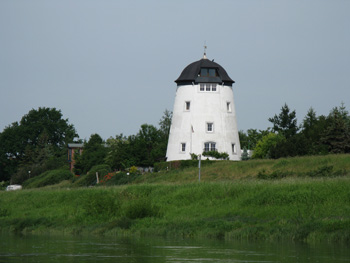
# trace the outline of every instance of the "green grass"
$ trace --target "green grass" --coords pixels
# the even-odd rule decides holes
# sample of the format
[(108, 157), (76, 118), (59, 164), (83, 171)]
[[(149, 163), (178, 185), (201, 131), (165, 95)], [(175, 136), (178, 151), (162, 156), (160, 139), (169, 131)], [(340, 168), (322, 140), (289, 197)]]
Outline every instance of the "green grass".
[[(201, 182), (198, 182), (198, 169), (190, 168), (168, 172), (162, 172), (136, 176), (132, 184), (121, 186), (71, 188), (75, 185), (66, 180), (55, 186), (48, 186), (38, 189), (28, 189), (10, 192), (0, 191), (0, 230), (16, 233), (48, 233), (119, 235), (147, 235), (191, 237), (203, 237), (227, 239), (286, 240), (313, 242), (323, 241), (349, 243), (350, 239), (350, 162), (349, 155), (335, 155), (333, 156), (311, 157), (241, 162), (219, 162), (202, 169)], [(263, 173), (262, 180), (257, 177)], [(275, 176), (281, 174), (287, 176)]]
[(34, 188), (45, 187), (45, 186), (57, 184), (65, 180), (72, 180), (73, 178), (73, 174), (68, 170), (63, 169), (59, 169), (57, 170), (50, 170), (43, 173), (38, 176), (31, 178), (27, 180), (23, 183), (23, 187), (28, 188)]
[(100, 188), (41, 190), (26, 190), (14, 192), (1, 192), (0, 226), (2, 230), (18, 233), (64, 232), (69, 234), (88, 233), (111, 235), (150, 235), (192, 237), (205, 237), (233, 239), (287, 240), (315, 242), (316, 241), (333, 241), (349, 243), (350, 239), (350, 178), (307, 179), (285, 179), (276, 181), (244, 180), (228, 183), (219, 182), (179, 184), (146, 184), (117, 187)]
[[(264, 179), (274, 179), (286, 177), (323, 177), (346, 176), (350, 175), (350, 155), (345, 154), (339, 155), (312, 156), (302, 157), (286, 158), (275, 160), (266, 159), (260, 160), (253, 160), (237, 162), (227, 161), (216, 162), (201, 169), (201, 181), (209, 182), (218, 181), (230, 181), (240, 179), (249, 179), (256, 178), (260, 175), (265, 175)], [(187, 169), (167, 171), (162, 171), (158, 173), (146, 174), (136, 179), (133, 183), (186, 183), (198, 181), (198, 168), (187, 168)]]

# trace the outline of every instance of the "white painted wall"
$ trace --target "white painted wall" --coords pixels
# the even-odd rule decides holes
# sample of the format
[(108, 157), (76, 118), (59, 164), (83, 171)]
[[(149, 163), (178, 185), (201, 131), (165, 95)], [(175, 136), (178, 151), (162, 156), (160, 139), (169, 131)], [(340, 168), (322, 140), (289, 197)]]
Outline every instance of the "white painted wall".
[[(201, 154), (203, 153), (205, 142), (216, 142), (216, 149), (220, 152), (225, 152), (229, 154), (229, 160), (240, 160), (241, 156), (241, 151), (238, 132), (232, 87), (224, 85), (217, 85), (217, 91), (200, 91), (200, 84), (196, 85), (181, 85), (177, 87), (176, 95), (175, 99), (172, 122), (167, 150), (167, 161), (191, 159), (190, 153)], [(214, 132), (207, 132), (206, 125), (209, 122), (214, 123)], [(181, 143), (186, 143), (186, 152), (181, 151)], [(190, 101), (190, 110), (186, 110), (186, 101)], [(227, 111), (227, 102), (231, 103), (231, 111)], [(235, 154), (232, 150), (232, 144), (235, 144)]]

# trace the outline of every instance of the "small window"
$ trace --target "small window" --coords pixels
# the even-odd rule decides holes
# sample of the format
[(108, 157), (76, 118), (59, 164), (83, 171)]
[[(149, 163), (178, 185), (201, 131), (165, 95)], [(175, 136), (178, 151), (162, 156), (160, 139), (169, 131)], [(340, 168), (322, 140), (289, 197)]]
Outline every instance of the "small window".
[(217, 87), (216, 89), (216, 84), (212, 84), (212, 91), (216, 91)]
[(213, 123), (207, 123), (207, 132), (213, 132), (214, 130)]
[(185, 104), (185, 110), (188, 111), (190, 110), (190, 101), (186, 101)]
[(208, 69), (206, 68), (201, 68), (201, 72), (200, 75), (206, 77), (204, 76), (208, 76)]
[(181, 152), (185, 152), (186, 150), (186, 143), (181, 143)]
[(229, 102), (227, 102), (227, 112), (231, 112), (231, 103)]
[(209, 69), (209, 77), (215, 77), (216, 75), (216, 70), (214, 69)]
[(206, 84), (206, 91), (210, 91), (210, 84)]
[(205, 89), (205, 84), (201, 83), (200, 86), (200, 91), (204, 91)]
[(233, 142), (232, 144), (232, 153), (235, 154), (236, 154), (236, 146)]

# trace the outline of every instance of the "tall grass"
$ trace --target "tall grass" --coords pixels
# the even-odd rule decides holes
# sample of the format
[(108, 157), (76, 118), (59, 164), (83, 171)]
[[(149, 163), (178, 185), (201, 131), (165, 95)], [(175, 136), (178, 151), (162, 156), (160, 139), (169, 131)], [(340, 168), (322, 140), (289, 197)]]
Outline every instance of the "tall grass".
[(2, 230), (22, 233), (33, 232), (61, 231), (71, 234), (94, 233), (108, 235), (151, 235), (196, 237), (200, 236), (227, 239), (293, 240), (309, 242), (326, 241), (350, 243), (350, 177), (344, 176), (332, 178), (322, 178), (298, 177), (279, 180), (260, 180), (256, 179), (215, 182), (197, 182), (182, 184), (143, 184), (103, 188), (104, 187), (69, 189), (43, 190), (26, 190), (14, 192), (0, 192), (0, 226)]
[[(216, 181), (228, 181), (246, 178), (256, 178), (260, 175), (260, 179), (274, 179), (288, 177), (320, 177), (345, 176), (350, 175), (350, 155), (346, 154), (341, 154), (337, 155), (313, 156), (284, 158), (276, 160), (264, 159), (266, 160), (253, 160), (237, 162), (227, 161), (216, 162), (211, 165), (201, 169), (201, 181), (211, 182)], [(136, 179), (136, 183), (186, 183), (198, 181), (198, 168), (186, 168), (186, 169), (158, 172), (160, 173), (146, 174)]]

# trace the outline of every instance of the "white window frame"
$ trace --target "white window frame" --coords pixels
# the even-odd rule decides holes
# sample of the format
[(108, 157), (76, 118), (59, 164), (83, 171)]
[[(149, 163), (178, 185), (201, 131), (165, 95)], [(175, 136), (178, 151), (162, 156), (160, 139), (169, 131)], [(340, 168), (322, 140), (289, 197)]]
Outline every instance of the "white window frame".
[[(204, 144), (204, 150), (203, 150), (204, 152), (213, 151), (217, 151), (216, 144), (216, 142), (210, 141), (206, 142)], [(207, 146), (209, 147), (206, 147)]]
[[(210, 133), (214, 133), (214, 122), (206, 122), (206, 132)], [(212, 129), (209, 129), (210, 128)]]
[(214, 92), (214, 93), (218, 92), (219, 88), (218, 90), (218, 84), (216, 83), (200, 83), (199, 86), (199, 92)]

